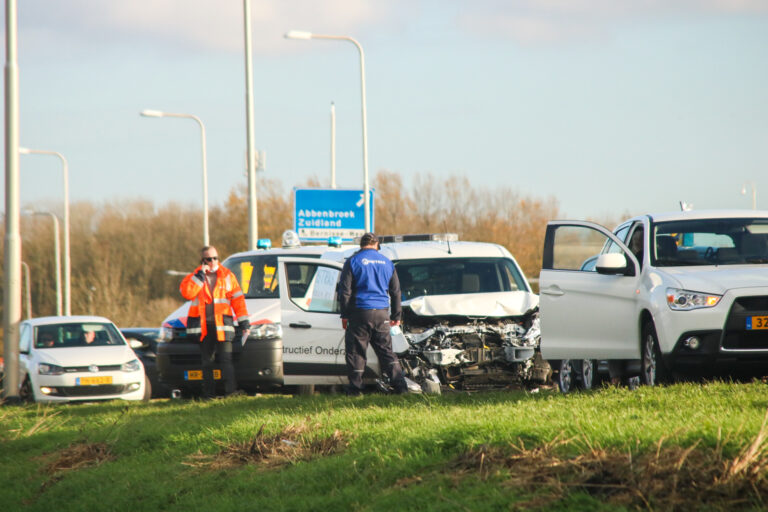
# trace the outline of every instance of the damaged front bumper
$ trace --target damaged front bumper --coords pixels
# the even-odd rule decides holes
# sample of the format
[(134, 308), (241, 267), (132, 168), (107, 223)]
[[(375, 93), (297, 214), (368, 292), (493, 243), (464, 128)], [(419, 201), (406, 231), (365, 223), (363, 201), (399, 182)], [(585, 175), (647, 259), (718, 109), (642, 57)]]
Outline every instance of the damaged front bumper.
[(537, 306), (521, 315), (490, 318), (474, 318), (458, 315), (420, 316), (409, 308), (404, 308), (403, 329), (392, 328), (393, 349), (398, 356), (406, 376), (425, 392), (439, 392), (442, 387), (461, 390), (498, 389), (514, 386), (533, 386), (547, 381), (550, 372), (546, 363), (539, 354), (540, 333), (538, 311)]

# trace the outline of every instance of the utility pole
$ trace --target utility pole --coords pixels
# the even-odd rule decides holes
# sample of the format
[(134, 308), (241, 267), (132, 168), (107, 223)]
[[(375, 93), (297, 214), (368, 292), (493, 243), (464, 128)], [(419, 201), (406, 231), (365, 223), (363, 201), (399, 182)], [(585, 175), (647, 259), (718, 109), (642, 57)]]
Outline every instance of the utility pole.
[(19, 97), (17, 35), (17, 0), (6, 0), (6, 62), (4, 71), (5, 87), (5, 247), (4, 255), (5, 275), (3, 284), (4, 294), (3, 324), (4, 346), (4, 397), (7, 403), (19, 403), (19, 331), (22, 314), (21, 307), (21, 252), (19, 195)]

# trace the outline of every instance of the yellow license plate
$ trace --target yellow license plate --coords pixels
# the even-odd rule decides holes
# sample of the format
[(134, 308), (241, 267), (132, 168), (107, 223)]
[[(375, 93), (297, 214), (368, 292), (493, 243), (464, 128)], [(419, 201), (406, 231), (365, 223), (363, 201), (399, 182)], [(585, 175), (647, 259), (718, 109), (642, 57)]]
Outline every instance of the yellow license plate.
[(768, 315), (761, 316), (755, 316), (747, 317), (746, 324), (747, 330), (763, 330), (768, 329)]
[[(189, 370), (185, 372), (184, 378), (189, 381), (194, 380), (203, 380), (203, 374), (202, 370)], [(213, 370), (214, 380), (221, 380), (221, 372), (218, 368)]]
[(76, 385), (81, 386), (91, 385), (95, 385), (112, 384), (112, 376), (95, 376), (93, 377), (82, 377), (76, 378)]

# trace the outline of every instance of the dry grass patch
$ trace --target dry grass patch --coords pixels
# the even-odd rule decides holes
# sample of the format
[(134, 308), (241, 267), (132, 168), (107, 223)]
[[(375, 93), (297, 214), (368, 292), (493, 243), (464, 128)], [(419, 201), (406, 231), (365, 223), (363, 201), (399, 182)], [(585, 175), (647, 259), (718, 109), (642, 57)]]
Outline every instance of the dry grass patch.
[[(454, 461), (452, 465), (457, 476), (475, 473), (485, 480), (490, 476), (498, 477), (503, 467), (506, 485), (523, 488), (536, 494), (535, 500), (517, 504), (523, 507), (541, 507), (561, 499), (574, 490), (586, 492), (605, 502), (634, 509), (663, 510), (695, 510), (705, 504), (710, 510), (736, 510), (768, 507), (768, 428), (765, 421), (756, 437), (736, 457), (724, 457), (722, 445), (712, 448), (701, 447), (698, 442), (688, 447), (664, 446), (665, 439), (661, 439), (652, 453), (635, 453), (597, 447), (580, 438), (554, 440), (542, 446), (527, 448), (523, 442), (505, 448), (484, 446), (471, 450)], [(569, 445), (586, 446), (586, 452), (575, 456), (563, 455)]]
[(205, 468), (215, 470), (250, 465), (266, 468), (274, 468), (333, 454), (343, 451), (349, 444), (345, 437), (339, 430), (335, 430), (329, 437), (312, 438), (308, 433), (319, 430), (320, 424), (310, 425), (303, 423), (299, 425), (288, 425), (275, 435), (264, 435), (264, 424), (251, 440), (237, 443), (215, 442), (221, 449), (218, 453), (209, 456), (199, 452), (189, 457), (183, 464), (197, 468)]
[(52, 474), (89, 467), (97, 466), (106, 461), (114, 460), (115, 456), (112, 454), (110, 446), (103, 442), (95, 443), (81, 442), (72, 444), (66, 448), (52, 454), (48, 454), (46, 457), (49, 461), (45, 470), (48, 474)]

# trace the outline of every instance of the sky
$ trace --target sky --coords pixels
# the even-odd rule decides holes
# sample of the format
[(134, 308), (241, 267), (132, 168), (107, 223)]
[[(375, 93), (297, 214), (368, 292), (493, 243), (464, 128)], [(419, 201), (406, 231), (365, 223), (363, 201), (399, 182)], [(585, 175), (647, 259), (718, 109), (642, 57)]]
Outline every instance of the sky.
[[(362, 188), (362, 140), (359, 54), (348, 41), (288, 40), (282, 35), (290, 29), (355, 37), (365, 50), (370, 178), (381, 169), (398, 172), (411, 187), (413, 175), (466, 176), (477, 187), (510, 189), (522, 195), (558, 199), (562, 218), (620, 218), (624, 215), (677, 210), (682, 200), (696, 208), (750, 208), (753, 187), (760, 207), (768, 208), (768, 0), (252, 0), (255, 145), (266, 154), (263, 177), (280, 180), (287, 191), (314, 177), (330, 185), (330, 104), (335, 103), (337, 178), (339, 188)], [(140, 117), (141, 109), (194, 114), (206, 124), (210, 205), (222, 204), (234, 186), (246, 183), (245, 79), (243, 5), (241, 0), (130, 0), (24, 0), (19, 5), (20, 140), (23, 147), (59, 151), (69, 160), (71, 201), (110, 202), (145, 198), (160, 206), (172, 201), (193, 206), (202, 205), (200, 130), (190, 119)], [(21, 155), (21, 203), (45, 209), (61, 199), (61, 164), (52, 157)]]

